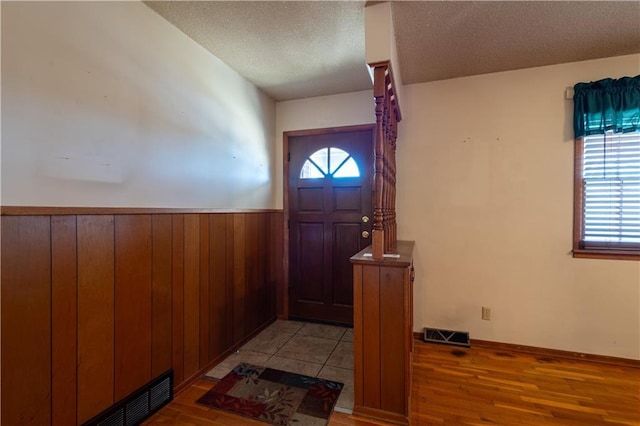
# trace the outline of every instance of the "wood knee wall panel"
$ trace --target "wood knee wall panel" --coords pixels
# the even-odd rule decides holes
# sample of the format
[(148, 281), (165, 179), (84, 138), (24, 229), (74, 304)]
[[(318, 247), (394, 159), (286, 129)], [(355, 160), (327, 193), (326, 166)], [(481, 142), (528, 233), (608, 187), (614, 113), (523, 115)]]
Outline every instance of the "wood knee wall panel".
[(2, 303), (1, 322), (2, 415), (0, 421), (4, 425), (42, 425), (51, 423), (51, 354), (51, 296), (50, 217), (2, 217), (1, 260), (1, 299)]
[(0, 423), (8, 425), (70, 425), (83, 423), (170, 368), (174, 368), (176, 388), (195, 377), (237, 343), (276, 317), (276, 293), (282, 284), (282, 211), (223, 213), (119, 212), (75, 214), (67, 208), (60, 214), (30, 214), (23, 208), (20, 215), (2, 215), (1, 289), (2, 333), (2, 412)]
[(151, 380), (152, 336), (152, 228), (151, 215), (116, 215), (115, 220), (115, 299), (114, 303), (115, 313), (115, 343), (114, 402), (119, 401)]
[(398, 424), (408, 424), (411, 380), (412, 324), (412, 259), (413, 243), (398, 241), (398, 258), (389, 257), (379, 261), (371, 259), (371, 246), (352, 257), (354, 273), (354, 414)]
[(228, 326), (233, 319), (228, 315), (233, 312), (227, 298), (231, 297), (231, 290), (227, 278), (227, 266), (226, 217), (222, 215), (210, 215), (209, 220), (209, 263), (211, 272), (209, 278), (210, 282), (209, 291), (209, 353), (210, 359), (214, 359), (224, 353), (231, 345), (231, 336)]
[(187, 379), (197, 372), (199, 368), (199, 352), (200, 334), (199, 321), (200, 311), (199, 296), (200, 274), (199, 264), (200, 258), (200, 215), (185, 215), (184, 220), (184, 270), (183, 293), (183, 306), (184, 324), (183, 328), (184, 350), (183, 367), (184, 365), (184, 379)]
[(78, 387), (77, 391), (78, 411), (77, 422), (83, 423), (114, 403), (115, 356), (114, 349), (115, 323), (114, 300), (115, 293), (114, 274), (115, 267), (114, 246), (114, 219), (112, 215), (98, 216), (77, 216), (77, 269), (78, 273), (77, 286), (77, 304), (78, 316), (76, 325), (78, 334), (77, 363), (77, 373)]
[(152, 341), (152, 357), (151, 361), (152, 371), (151, 377), (156, 377), (171, 368), (172, 355), (171, 350), (171, 315), (166, 312), (171, 312), (172, 294), (172, 220), (171, 215), (156, 215), (152, 216)]
[(77, 387), (76, 355), (77, 351), (77, 251), (76, 237), (77, 233), (77, 221), (76, 216), (52, 216), (51, 221), (51, 251), (52, 271), (51, 278), (52, 300), (52, 424), (73, 425), (76, 421), (77, 403), (76, 399)]

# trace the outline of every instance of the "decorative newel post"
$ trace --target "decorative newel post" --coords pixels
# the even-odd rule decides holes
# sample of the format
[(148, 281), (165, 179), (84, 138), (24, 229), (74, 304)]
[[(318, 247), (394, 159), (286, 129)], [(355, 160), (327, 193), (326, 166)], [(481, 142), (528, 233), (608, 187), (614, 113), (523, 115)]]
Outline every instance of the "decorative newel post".
[(397, 241), (396, 210), (396, 151), (397, 129), (401, 116), (390, 62), (370, 64), (373, 71), (376, 126), (374, 136), (374, 192), (372, 246), (366, 248), (351, 258), (354, 280), (353, 304), (354, 320), (354, 414), (399, 425), (409, 425), (411, 408), (411, 370), (413, 343), (413, 241)]
[(384, 178), (384, 135), (383, 122), (385, 91), (384, 83), (385, 79), (385, 67), (376, 67), (374, 70), (374, 91), (375, 105), (376, 125), (374, 155), (374, 195), (375, 193), (374, 206), (372, 240), (372, 256), (376, 259), (382, 259), (384, 253), (385, 239), (383, 223), (384, 216), (383, 205)]
[(395, 156), (397, 132), (397, 124), (401, 118), (395, 90), (393, 77), (389, 62), (373, 65), (376, 125), (374, 155), (374, 188), (375, 194), (374, 201), (372, 247), (372, 257), (379, 260), (383, 258), (385, 253), (393, 253), (397, 247), (397, 237), (395, 203), (396, 189), (396, 161)]

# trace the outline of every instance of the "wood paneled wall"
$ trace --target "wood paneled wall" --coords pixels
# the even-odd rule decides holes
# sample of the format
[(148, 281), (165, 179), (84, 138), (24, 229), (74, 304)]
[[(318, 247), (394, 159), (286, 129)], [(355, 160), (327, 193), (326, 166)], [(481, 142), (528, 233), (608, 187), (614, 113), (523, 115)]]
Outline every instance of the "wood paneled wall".
[(170, 368), (174, 369), (176, 388), (180, 388), (276, 317), (276, 293), (282, 282), (282, 235), (283, 218), (281, 212), (251, 212), (247, 213), (70, 214), (2, 216), (1, 269), (2, 425), (67, 425), (83, 423)]

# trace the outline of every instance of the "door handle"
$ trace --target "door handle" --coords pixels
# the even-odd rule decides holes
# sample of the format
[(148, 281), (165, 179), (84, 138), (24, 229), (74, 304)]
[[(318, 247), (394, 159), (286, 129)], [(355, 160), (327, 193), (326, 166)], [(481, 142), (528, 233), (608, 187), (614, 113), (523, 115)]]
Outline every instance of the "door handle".
[(369, 232), (365, 230), (366, 231), (362, 231), (362, 234), (361, 234), (363, 238), (369, 238), (370, 234)]

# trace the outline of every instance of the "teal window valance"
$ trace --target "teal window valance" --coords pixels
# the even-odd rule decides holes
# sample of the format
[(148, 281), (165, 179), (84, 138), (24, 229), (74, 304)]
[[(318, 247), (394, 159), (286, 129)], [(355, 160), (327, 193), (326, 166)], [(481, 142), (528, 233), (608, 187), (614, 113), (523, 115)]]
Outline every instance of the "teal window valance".
[(625, 77), (618, 79), (607, 79), (586, 83), (579, 83), (574, 86), (574, 128), (575, 138), (591, 135), (602, 134), (608, 131), (619, 133), (640, 132), (640, 75), (633, 77)]

